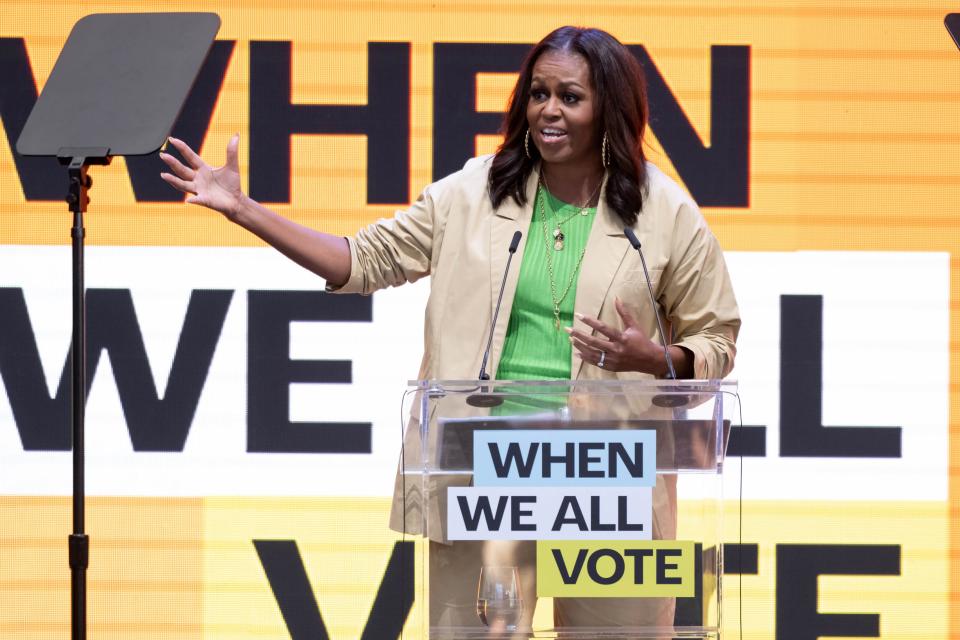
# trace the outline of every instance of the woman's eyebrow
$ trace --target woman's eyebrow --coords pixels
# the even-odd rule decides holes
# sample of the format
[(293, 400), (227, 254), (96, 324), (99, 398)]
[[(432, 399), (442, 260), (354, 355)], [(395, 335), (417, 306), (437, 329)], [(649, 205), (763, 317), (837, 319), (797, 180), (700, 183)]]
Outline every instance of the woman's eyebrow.
[[(586, 88), (577, 81), (573, 80), (568, 80), (566, 81), (562, 81), (558, 83), (558, 86), (563, 89), (572, 88), (577, 88), (583, 90)], [(543, 84), (544, 82), (543, 78), (535, 76), (531, 80), (531, 85), (539, 83), (539, 84)]]

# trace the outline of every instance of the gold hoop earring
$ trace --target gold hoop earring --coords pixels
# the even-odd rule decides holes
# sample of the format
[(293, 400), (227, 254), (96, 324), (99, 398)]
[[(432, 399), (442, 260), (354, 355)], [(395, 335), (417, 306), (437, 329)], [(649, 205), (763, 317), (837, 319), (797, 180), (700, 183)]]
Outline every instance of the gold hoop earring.
[(529, 150), (529, 146), (530, 130), (528, 126), (525, 134), (524, 145), (525, 153), (528, 158), (532, 160), (532, 157)]
[(602, 163), (605, 168), (608, 168), (610, 165), (609, 153), (607, 133), (605, 132), (603, 136), (601, 153), (602, 157)]

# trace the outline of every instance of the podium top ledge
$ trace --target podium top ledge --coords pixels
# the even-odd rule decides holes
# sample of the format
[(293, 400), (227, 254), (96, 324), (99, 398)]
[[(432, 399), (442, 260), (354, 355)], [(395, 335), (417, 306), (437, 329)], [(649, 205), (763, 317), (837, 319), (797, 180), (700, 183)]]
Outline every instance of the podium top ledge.
[(454, 379), (426, 379), (422, 380), (408, 380), (408, 386), (413, 390), (457, 392), (473, 392), (481, 388), (493, 392), (525, 392), (535, 388), (546, 393), (576, 392), (581, 393), (620, 393), (628, 391), (646, 391), (656, 393), (674, 392), (683, 393), (736, 393), (738, 385), (737, 380), (680, 380), (658, 379), (630, 380), (493, 380), (489, 381)]

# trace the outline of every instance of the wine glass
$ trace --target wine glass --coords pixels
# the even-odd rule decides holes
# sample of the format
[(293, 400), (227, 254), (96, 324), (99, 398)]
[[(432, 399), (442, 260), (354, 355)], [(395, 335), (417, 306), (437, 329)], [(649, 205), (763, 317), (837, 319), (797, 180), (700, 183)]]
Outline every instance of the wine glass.
[(516, 631), (523, 612), (523, 606), (518, 569), (514, 566), (485, 566), (481, 568), (477, 600), (477, 612), (480, 619), (491, 631)]

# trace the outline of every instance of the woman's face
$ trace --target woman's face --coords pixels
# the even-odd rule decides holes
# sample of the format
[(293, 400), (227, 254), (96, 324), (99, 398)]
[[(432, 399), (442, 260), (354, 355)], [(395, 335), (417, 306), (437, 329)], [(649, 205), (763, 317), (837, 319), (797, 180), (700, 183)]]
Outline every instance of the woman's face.
[(581, 54), (553, 50), (542, 54), (534, 64), (527, 110), (527, 118), (531, 137), (545, 163), (576, 167), (581, 166), (586, 170), (590, 170), (600, 163), (600, 142), (594, 115), (598, 109), (595, 92), (591, 84), (589, 64)]

